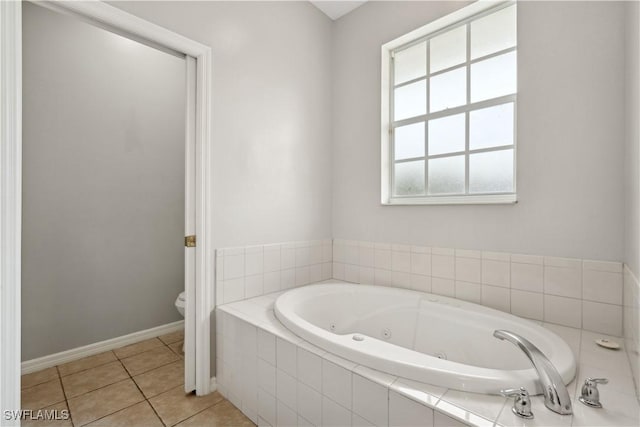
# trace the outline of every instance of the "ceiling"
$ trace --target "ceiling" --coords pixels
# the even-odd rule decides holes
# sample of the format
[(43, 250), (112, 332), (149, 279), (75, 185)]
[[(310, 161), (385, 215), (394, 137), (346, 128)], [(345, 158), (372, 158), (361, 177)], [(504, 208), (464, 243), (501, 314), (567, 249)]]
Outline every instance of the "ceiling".
[(323, 0), (309, 0), (312, 4), (323, 12), (333, 20), (335, 20), (350, 12), (360, 6), (366, 2), (366, 0), (362, 1), (353, 1), (347, 0), (343, 1)]

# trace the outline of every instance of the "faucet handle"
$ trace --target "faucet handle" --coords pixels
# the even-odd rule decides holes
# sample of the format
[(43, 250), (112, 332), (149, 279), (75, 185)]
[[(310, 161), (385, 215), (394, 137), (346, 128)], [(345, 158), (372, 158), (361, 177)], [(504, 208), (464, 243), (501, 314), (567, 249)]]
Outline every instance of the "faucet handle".
[(607, 384), (609, 379), (603, 378), (592, 378), (588, 377), (585, 381), (582, 387), (581, 392), (581, 396), (579, 397), (579, 401), (588, 406), (598, 408), (602, 408), (602, 404), (600, 403), (599, 392), (597, 385), (600, 384)]
[(512, 408), (512, 412), (519, 417), (529, 419), (535, 418), (531, 410), (531, 403), (529, 394), (524, 387), (520, 387), (520, 389), (511, 389), (501, 390), (499, 393), (506, 397), (514, 397), (514, 404)]

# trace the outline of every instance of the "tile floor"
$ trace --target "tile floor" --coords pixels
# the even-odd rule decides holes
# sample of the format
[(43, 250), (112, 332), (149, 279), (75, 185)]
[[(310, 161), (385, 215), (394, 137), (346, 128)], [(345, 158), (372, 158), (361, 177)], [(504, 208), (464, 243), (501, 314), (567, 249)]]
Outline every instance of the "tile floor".
[(179, 331), (96, 355), (22, 376), (22, 410), (70, 410), (70, 420), (49, 421), (37, 420), (23, 420), (22, 426), (101, 426), (154, 427), (170, 426), (253, 427), (253, 423), (217, 392), (201, 398), (183, 391), (184, 366), (183, 355), (181, 351), (184, 335)]

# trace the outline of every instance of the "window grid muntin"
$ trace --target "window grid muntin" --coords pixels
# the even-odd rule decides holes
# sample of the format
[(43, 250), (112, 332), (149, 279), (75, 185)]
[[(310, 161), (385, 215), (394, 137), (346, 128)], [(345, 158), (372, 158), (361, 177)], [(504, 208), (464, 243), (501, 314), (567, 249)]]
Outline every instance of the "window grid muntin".
[[(516, 188), (516, 141), (517, 93), (510, 94), (471, 103), (471, 65), (495, 57), (512, 52), (517, 52), (517, 45), (471, 59), (471, 22), (475, 21), (511, 6), (516, 7), (514, 3), (509, 2), (487, 10), (414, 40), (390, 51), (390, 89), (389, 99), (390, 125), (389, 129), (390, 139), (390, 172), (389, 176), (390, 194), (392, 199), (432, 198), (458, 196), (482, 196), (515, 194)], [(459, 156), (464, 152), (446, 153), (432, 156), (428, 155), (428, 138), (429, 120), (464, 113), (465, 117), (465, 184), (463, 193), (428, 194), (429, 159)], [(512, 192), (469, 193), (469, 171), (470, 155), (480, 152), (503, 151), (501, 150), (513, 149), (513, 159)], [(469, 130), (470, 111), (478, 110), (503, 104), (513, 102), (513, 144), (474, 150), (469, 150), (470, 139)], [(467, 104), (434, 112), (430, 112), (430, 78), (462, 67), (466, 67), (466, 96)], [(466, 26), (466, 38), (465, 43), (466, 57), (464, 62), (432, 73), (430, 67), (431, 54), (430, 49), (430, 40), (440, 35), (462, 26)], [(394, 116), (395, 89), (422, 80), (426, 80), (426, 114), (395, 121)], [(396, 85), (394, 75), (395, 64), (394, 59), (396, 53), (414, 46), (426, 41), (426, 75)], [(395, 128), (424, 121), (425, 127), (425, 156), (395, 161)], [(396, 194), (395, 179), (395, 164), (410, 161), (416, 161), (422, 160), (424, 164), (424, 194), (402, 195)]]

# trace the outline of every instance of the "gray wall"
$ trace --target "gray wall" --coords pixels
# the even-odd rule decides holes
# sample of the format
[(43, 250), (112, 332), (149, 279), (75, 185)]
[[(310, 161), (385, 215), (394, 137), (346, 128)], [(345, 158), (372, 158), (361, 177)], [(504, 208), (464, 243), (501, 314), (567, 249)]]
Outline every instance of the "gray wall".
[(640, 43), (640, 31), (639, 27), (640, 15), (640, 2), (627, 2), (626, 7), (626, 32), (625, 43), (626, 51), (625, 78), (626, 112), (625, 135), (625, 239), (625, 247), (624, 260), (635, 275), (640, 274), (640, 175), (639, 171), (640, 161), (640, 133), (639, 129), (640, 115), (640, 69), (639, 65)]
[(29, 3), (23, 3), (23, 36), (24, 40), (23, 181), (22, 359), (26, 360), (134, 332), (182, 319), (173, 306), (174, 299), (183, 288), (184, 172), (184, 110), (185, 60), (175, 57)]
[(380, 45), (461, 7), (464, 3), (442, 2), (369, 2), (337, 21), (333, 32), (333, 157), (334, 161), (333, 234), (335, 238), (419, 244), (621, 261), (623, 253), (623, 210), (624, 70), (624, 4), (614, 2), (519, 2), (518, 45), (519, 74), (517, 179), (519, 203), (515, 205), (469, 206), (380, 206)]
[(330, 60), (331, 38), (331, 20), (308, 2), (173, 2), (111, 2), (115, 6), (210, 46), (213, 52), (212, 111), (213, 166), (214, 246), (224, 247), (326, 238), (331, 236), (331, 65)]

